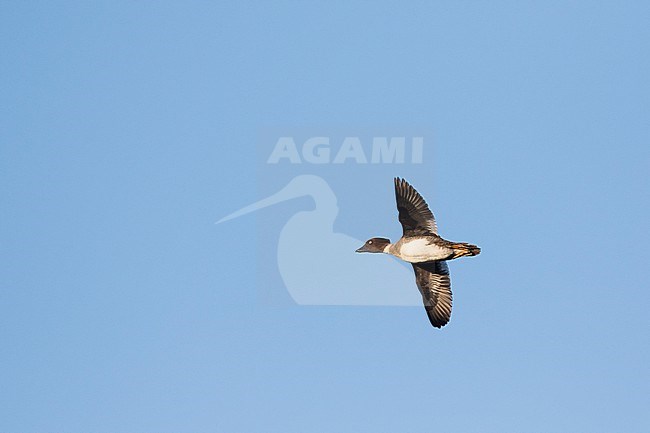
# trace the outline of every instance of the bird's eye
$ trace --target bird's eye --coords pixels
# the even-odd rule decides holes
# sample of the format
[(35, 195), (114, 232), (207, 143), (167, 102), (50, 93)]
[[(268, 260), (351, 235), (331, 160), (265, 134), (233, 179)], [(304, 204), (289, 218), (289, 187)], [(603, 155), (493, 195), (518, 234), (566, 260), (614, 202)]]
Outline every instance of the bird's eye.
[(372, 244), (374, 242), (370, 240), (370, 241), (367, 242), (370, 244)]

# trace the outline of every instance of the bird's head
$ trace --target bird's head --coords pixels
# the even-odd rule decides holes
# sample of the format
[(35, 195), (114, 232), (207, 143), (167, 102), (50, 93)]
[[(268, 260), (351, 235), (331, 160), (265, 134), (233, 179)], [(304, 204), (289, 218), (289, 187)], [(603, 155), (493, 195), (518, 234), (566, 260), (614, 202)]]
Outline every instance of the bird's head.
[(364, 245), (355, 251), (359, 253), (365, 252), (372, 253), (380, 253), (384, 252), (385, 247), (390, 244), (390, 240), (385, 238), (372, 238), (367, 240)]

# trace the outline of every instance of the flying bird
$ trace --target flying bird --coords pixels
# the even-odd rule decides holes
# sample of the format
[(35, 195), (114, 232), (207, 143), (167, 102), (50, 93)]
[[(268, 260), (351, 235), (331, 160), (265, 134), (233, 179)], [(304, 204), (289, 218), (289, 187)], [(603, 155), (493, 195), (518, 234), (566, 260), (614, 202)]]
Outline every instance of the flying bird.
[(389, 239), (377, 237), (368, 240), (355, 252), (382, 253), (389, 254), (412, 264), (415, 274), (416, 283), (423, 299), (424, 306), (431, 324), (439, 329), (450, 321), (452, 306), (452, 296), (449, 269), (446, 261), (465, 256), (474, 256), (480, 254), (480, 248), (475, 245), (448, 241), (439, 236), (435, 219), (427, 204), (420, 194), (404, 179), (394, 178), (395, 191), (399, 220), (403, 229), (403, 235), (396, 243), (391, 243)]

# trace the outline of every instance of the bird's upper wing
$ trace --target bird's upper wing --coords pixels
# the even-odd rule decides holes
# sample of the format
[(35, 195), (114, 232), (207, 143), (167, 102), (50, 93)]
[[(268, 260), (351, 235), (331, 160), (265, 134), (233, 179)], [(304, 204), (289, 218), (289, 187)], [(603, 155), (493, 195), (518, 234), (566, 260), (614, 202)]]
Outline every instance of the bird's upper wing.
[(404, 236), (408, 236), (432, 234), (437, 234), (437, 227), (435, 219), (427, 204), (420, 194), (405, 180), (399, 178), (395, 178), (395, 191), (397, 206), (399, 213), (399, 220), (403, 228), (403, 232)]
[(434, 327), (440, 328), (448, 323), (451, 317), (452, 303), (452, 296), (448, 265), (443, 261), (434, 261), (425, 263), (412, 264), (415, 272), (417, 285), (422, 295), (424, 304), (429, 320)]

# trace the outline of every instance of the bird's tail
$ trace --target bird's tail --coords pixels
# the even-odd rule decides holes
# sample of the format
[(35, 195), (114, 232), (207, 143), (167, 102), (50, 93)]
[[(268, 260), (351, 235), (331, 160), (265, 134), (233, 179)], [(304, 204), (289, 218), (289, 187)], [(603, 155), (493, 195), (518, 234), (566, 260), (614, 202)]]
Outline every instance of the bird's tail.
[(466, 243), (456, 243), (452, 245), (454, 251), (451, 258), (454, 259), (459, 257), (468, 256), (474, 256), (479, 254), (481, 250), (478, 246)]

